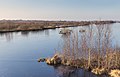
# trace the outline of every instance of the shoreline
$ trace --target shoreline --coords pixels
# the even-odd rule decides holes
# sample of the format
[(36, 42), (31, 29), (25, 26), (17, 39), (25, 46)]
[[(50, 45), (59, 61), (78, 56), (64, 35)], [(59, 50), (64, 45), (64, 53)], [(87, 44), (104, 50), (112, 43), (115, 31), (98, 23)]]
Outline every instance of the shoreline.
[[(88, 68), (84, 67), (85, 66), (80, 63), (84, 61), (81, 59), (74, 60), (70, 61), (68, 60), (64, 60), (62, 57), (62, 55), (56, 54), (52, 57), (50, 58), (40, 58), (39, 57), (38, 62), (44, 62), (48, 65), (55, 67), (57, 66), (57, 67), (61, 66), (70, 67), (74, 69), (72, 72), (76, 71), (74, 70), (82, 69), (86, 71), (90, 72), (97, 76), (102, 76), (103, 75), (107, 76), (114, 77), (118, 76), (119, 77), (120, 71), (120, 69), (119, 68), (111, 69), (109, 71), (105, 68), (100, 67), (102, 68), (94, 67), (96, 68), (86, 67)], [(70, 71), (69, 73), (71, 73)], [(86, 61), (87, 63), (87, 60)]]
[(1, 20), (0, 23), (0, 33), (4, 33), (15, 32), (19, 32), (24, 31), (22, 32), (29, 31), (36, 31), (50, 29), (62, 28), (71, 27), (85, 26), (94, 25), (92, 24), (99, 25), (109, 24), (120, 23), (117, 21), (40, 21), (30, 20), (32, 21), (28, 20), (29, 21), (23, 20)]

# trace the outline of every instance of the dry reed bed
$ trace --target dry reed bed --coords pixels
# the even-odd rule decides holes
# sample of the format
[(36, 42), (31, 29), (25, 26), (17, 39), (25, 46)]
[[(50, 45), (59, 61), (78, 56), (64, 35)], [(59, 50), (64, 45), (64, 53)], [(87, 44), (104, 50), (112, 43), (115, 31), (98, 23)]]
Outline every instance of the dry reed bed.
[(84, 26), (92, 24), (107, 24), (116, 23), (116, 21), (48, 21), (34, 20), (1, 20), (0, 23), (0, 32), (8, 32), (23, 31), (28, 31), (37, 30), (52, 29), (63, 27), (70, 27), (81, 26), (85, 25)]

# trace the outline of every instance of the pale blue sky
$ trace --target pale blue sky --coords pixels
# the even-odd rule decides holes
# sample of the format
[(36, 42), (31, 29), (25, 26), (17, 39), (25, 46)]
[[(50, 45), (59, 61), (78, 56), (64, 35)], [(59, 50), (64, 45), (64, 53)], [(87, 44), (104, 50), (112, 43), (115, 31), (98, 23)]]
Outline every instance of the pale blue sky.
[(104, 19), (112, 19), (119, 20), (120, 18), (120, 0), (0, 0), (0, 19), (30, 19), (34, 20), (35, 19), (40, 20), (44, 19), (47, 20), (87, 20)]

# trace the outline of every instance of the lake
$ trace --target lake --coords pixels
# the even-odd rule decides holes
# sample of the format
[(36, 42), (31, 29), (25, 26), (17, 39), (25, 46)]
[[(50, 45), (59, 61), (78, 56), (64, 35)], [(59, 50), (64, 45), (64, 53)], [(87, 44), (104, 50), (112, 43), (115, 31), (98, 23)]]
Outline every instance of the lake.
[[(55, 51), (59, 49), (63, 38), (61, 34), (59, 34), (60, 29), (50, 29), (48, 30), (38, 31), (24, 32), (20, 32), (4, 33), (0, 34), (0, 77), (106, 77), (104, 76), (96, 76), (93, 74), (89, 72), (85, 71), (82, 69), (77, 70), (73, 73), (69, 75), (67, 75), (63, 74), (63, 70), (61, 70), (67, 68), (63, 66), (59, 67), (61, 68), (57, 67), (50, 66), (45, 63), (38, 63), (37, 60), (39, 58), (44, 58), (53, 56), (56, 52)], [(120, 30), (120, 24), (113, 24), (112, 27), (112, 34), (113, 34), (112, 38), (116, 39), (112, 41), (113, 44), (117, 42), (119, 45), (120, 43), (120, 38), (119, 34)], [(71, 27), (70, 29), (78, 30), (81, 28), (79, 27)], [(69, 69), (68, 67), (67, 69)]]

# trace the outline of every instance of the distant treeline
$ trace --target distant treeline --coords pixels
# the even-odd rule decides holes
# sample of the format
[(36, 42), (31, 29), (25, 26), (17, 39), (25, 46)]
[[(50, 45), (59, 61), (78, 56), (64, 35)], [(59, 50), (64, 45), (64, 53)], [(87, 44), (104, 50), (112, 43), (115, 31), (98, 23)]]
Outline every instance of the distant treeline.
[(7, 32), (22, 31), (32, 31), (37, 30), (52, 29), (64, 27), (68, 27), (83, 26), (87, 26), (93, 24), (97, 24), (95, 25), (100, 24), (107, 24), (116, 23), (116, 21), (108, 20), (110, 21), (49, 21), (35, 20), (0, 20), (0, 32)]

